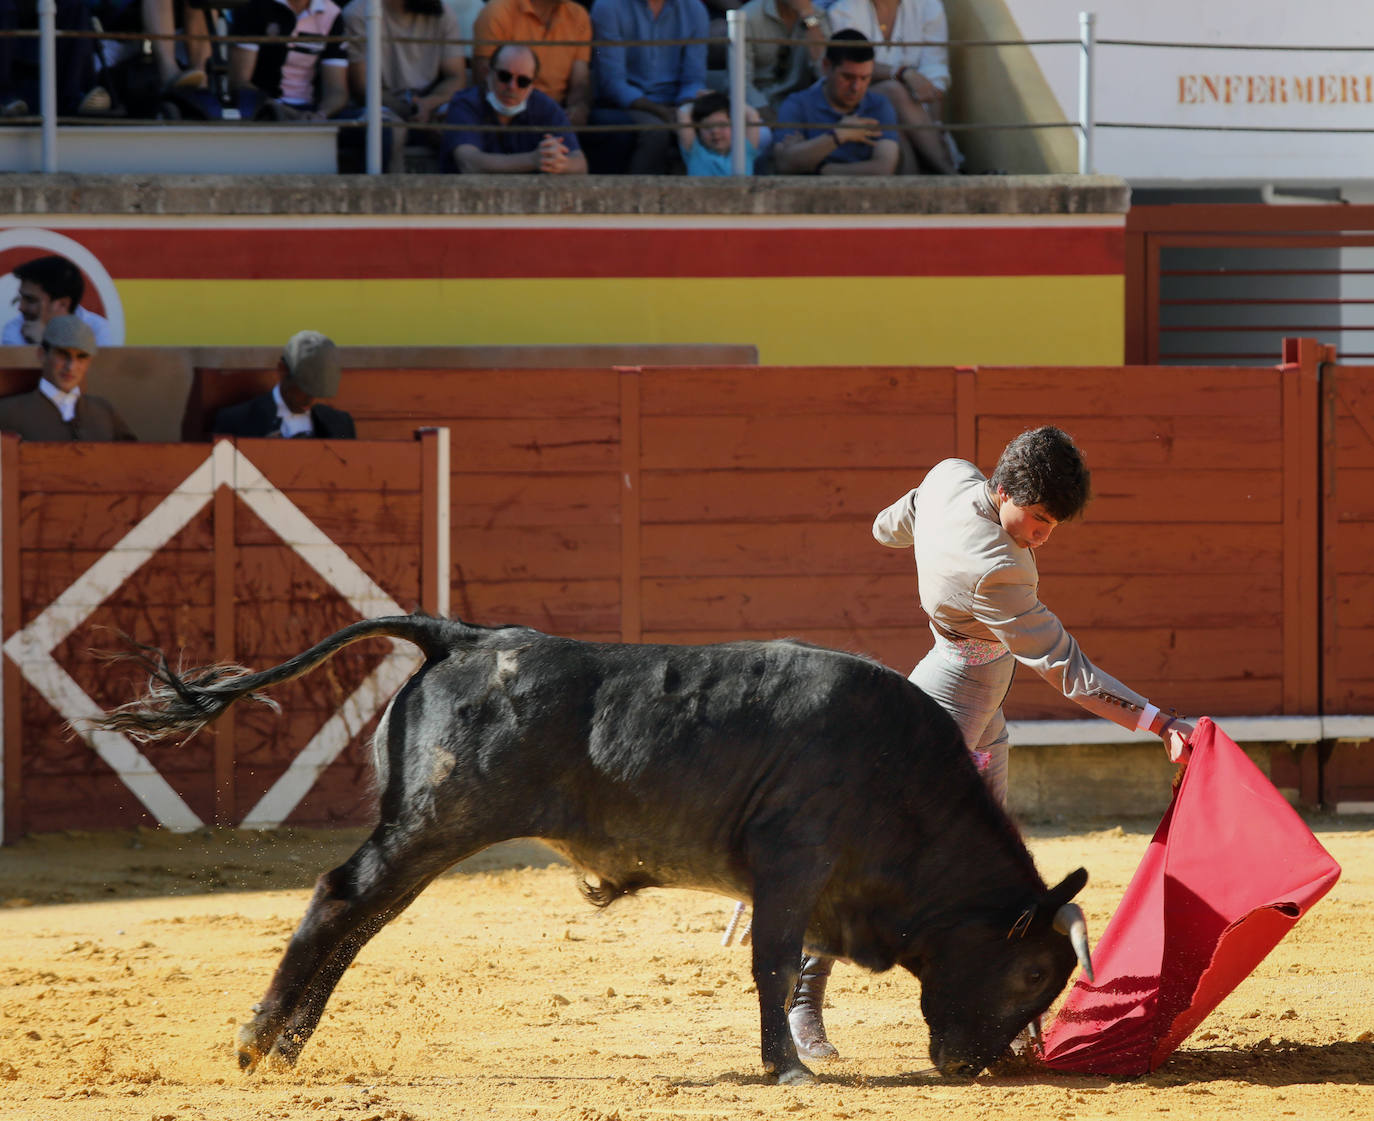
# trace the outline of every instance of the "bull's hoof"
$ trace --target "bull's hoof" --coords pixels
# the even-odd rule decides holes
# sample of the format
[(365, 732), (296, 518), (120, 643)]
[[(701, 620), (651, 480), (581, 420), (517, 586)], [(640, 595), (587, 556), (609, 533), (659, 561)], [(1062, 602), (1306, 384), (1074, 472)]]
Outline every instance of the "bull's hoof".
[(816, 1081), (814, 1074), (804, 1065), (798, 1064), (797, 1066), (777, 1076), (778, 1085), (803, 1085), (812, 1083)]
[(268, 1017), (255, 1005), (254, 1010), (257, 1014), (248, 1022), (240, 1026), (236, 1037), (239, 1067), (246, 1072), (251, 1072), (265, 1065), (266, 1069), (275, 1070), (287, 1069), (293, 1066), (303, 1044), (298, 1044), (292, 1049), (290, 1043), (285, 1040), (286, 1033), (279, 1033), (268, 1021)]
[(255, 1070), (264, 1057), (264, 1053), (259, 1042), (257, 1033), (254, 1028), (254, 1024), (251, 1022), (240, 1026), (236, 1036), (238, 1064), (241, 1070), (248, 1072)]

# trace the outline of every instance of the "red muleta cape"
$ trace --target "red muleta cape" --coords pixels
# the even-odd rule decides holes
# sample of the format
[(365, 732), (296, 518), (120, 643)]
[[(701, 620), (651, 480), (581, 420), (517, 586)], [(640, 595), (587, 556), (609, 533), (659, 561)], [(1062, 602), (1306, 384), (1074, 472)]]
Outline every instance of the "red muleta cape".
[(1096, 983), (1080, 975), (1046, 1036), (1043, 1063), (1056, 1070), (1134, 1076), (1156, 1069), (1335, 883), (1341, 870), (1282, 796), (1236, 744), (1207, 717), (1197, 724), (1182, 782), (1118, 908), (1093, 953)]

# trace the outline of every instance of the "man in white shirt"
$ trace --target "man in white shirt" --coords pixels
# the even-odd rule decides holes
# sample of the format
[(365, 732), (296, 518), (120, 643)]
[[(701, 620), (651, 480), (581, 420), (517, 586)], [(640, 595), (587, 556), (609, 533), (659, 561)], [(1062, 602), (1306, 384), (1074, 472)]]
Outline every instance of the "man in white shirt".
[(95, 343), (100, 346), (113, 345), (109, 323), (105, 318), (82, 307), (81, 303), (85, 290), (85, 283), (80, 270), (64, 256), (52, 255), (33, 259), (15, 267), (13, 274), (19, 282), (18, 311), (0, 330), (0, 345), (10, 346), (37, 345), (42, 338), (45, 326), (54, 316), (75, 315), (91, 328)]

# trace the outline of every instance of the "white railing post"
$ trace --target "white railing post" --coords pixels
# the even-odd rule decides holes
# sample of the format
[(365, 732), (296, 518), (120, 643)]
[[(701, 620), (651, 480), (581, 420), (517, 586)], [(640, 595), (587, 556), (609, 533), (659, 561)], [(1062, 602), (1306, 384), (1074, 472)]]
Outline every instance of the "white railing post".
[(42, 170), (46, 173), (57, 172), (57, 115), (56, 28), (56, 0), (38, 0), (39, 44), (41, 143)]
[(746, 17), (742, 10), (736, 9), (726, 12), (729, 41), (728, 70), (730, 96), (731, 146), (731, 173), (736, 176), (749, 175), (751, 170), (747, 167), (746, 68)]
[(1080, 34), (1079, 87), (1078, 112), (1078, 170), (1080, 174), (1092, 174), (1094, 170), (1093, 137), (1094, 122), (1093, 81), (1095, 34), (1095, 13), (1079, 12)]
[(367, 36), (366, 45), (366, 77), (365, 100), (366, 130), (366, 171), (370, 176), (382, 173), (382, 95), (381, 91), (382, 23), (381, 0), (367, 0), (366, 19)]

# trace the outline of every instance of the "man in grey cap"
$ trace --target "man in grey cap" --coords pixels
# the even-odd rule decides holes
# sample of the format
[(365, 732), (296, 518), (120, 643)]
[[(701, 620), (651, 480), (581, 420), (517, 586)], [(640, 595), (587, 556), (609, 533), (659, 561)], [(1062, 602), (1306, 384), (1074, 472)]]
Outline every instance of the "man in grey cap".
[(341, 375), (337, 349), (331, 340), (318, 331), (300, 331), (288, 341), (278, 364), (279, 383), (270, 391), (242, 403), (218, 409), (211, 426), (211, 434), (250, 437), (309, 437), (351, 439), (356, 436), (353, 419), (348, 413), (321, 402), (337, 394)]
[(28, 441), (99, 441), (136, 440), (136, 436), (109, 402), (83, 392), (85, 377), (97, 349), (94, 332), (86, 322), (74, 315), (61, 315), (48, 320), (38, 350), (41, 374), (37, 388), (30, 392), (0, 399), (0, 430), (15, 432)]

